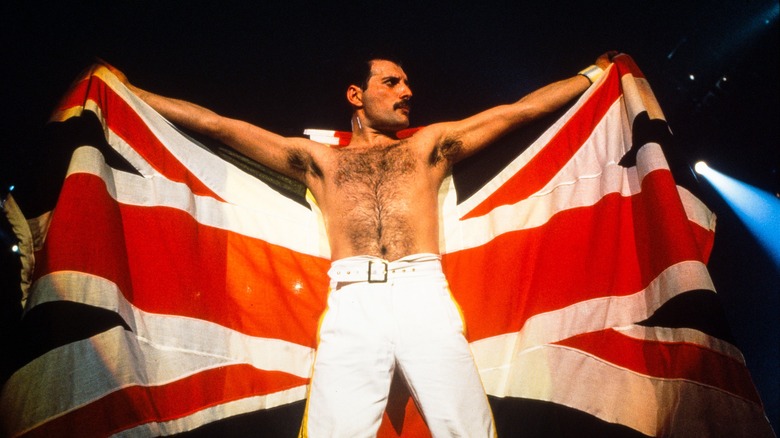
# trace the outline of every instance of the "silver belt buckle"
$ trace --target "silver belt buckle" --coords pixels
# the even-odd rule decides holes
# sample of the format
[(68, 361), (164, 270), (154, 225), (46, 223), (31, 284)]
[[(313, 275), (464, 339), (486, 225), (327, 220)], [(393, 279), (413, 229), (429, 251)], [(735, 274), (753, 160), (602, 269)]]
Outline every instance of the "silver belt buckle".
[[(388, 274), (388, 267), (387, 263), (383, 261), (379, 261), (369, 260), (368, 263), (368, 283), (386, 283)], [(376, 264), (381, 264), (383, 267), (383, 272), (382, 270), (383, 277), (381, 278), (374, 279), (372, 274), (373, 272), (372, 266)]]

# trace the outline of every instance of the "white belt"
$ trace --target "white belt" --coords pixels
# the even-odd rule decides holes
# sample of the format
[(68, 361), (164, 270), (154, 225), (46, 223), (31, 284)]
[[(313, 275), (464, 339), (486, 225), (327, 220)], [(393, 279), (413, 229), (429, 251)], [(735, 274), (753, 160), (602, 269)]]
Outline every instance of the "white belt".
[(393, 262), (389, 262), (379, 258), (364, 256), (359, 256), (335, 261), (328, 272), (331, 280), (341, 282), (355, 282), (384, 283), (393, 278), (417, 276), (425, 276), (435, 272), (441, 272), (441, 265), (439, 256), (434, 254), (419, 254), (421, 255), (408, 256)]

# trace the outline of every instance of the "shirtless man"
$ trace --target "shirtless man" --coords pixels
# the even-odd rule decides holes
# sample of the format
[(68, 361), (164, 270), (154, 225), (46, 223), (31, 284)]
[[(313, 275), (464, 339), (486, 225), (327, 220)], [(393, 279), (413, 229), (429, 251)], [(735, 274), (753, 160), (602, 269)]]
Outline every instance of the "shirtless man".
[(411, 137), (400, 141), (395, 133), (409, 126), (411, 90), (407, 76), (398, 64), (381, 58), (368, 61), (365, 83), (349, 85), (345, 96), (353, 108), (351, 144), (343, 148), (333, 148), (302, 138), (283, 137), (243, 121), (224, 117), (195, 104), (150, 93), (130, 84), (121, 72), (114, 71), (129, 88), (164, 116), (175, 123), (218, 140), (265, 165), (308, 186), (323, 214), (333, 262), (329, 273), (331, 280), (327, 311), (320, 327), (319, 342), (301, 436), (374, 436), (380, 424), (394, 370), (398, 367), (433, 436), (496, 436), (488, 402), (466, 340), (459, 311), (449, 292), (441, 268), (439, 250), (438, 191), (441, 183), (456, 162), (476, 152), (509, 131), (556, 110), (586, 90), (609, 62), (610, 54), (604, 54), (591, 67), (570, 78), (547, 85), (512, 104), (501, 105), (459, 121), (434, 124), (420, 129)]

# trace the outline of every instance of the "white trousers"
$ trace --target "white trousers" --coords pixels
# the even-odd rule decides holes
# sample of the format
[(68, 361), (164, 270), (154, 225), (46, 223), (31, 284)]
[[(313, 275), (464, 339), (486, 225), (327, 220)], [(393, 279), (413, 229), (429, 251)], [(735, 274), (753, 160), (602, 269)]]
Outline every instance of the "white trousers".
[[(329, 272), (331, 284), (327, 310), (320, 325), (319, 342), (301, 436), (313, 437), (375, 437), (387, 402), (393, 374), (398, 367), (433, 436), (438, 437), (495, 437), (495, 428), (489, 405), (469, 347), (463, 333), (464, 329), (460, 312), (451, 295), (437, 254), (419, 254), (388, 263), (372, 257), (352, 257), (334, 262)], [(372, 284), (362, 279), (371, 274)]]

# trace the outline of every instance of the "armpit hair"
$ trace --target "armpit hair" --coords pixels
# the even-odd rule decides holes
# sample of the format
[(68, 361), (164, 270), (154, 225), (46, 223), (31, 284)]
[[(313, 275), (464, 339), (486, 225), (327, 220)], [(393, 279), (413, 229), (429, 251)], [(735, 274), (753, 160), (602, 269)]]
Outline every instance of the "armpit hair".
[(294, 171), (303, 175), (310, 173), (315, 175), (321, 179), (323, 175), (323, 172), (313, 159), (311, 154), (300, 149), (295, 149), (288, 152), (287, 162), (289, 167)]
[(448, 165), (452, 165), (455, 159), (461, 152), (463, 148), (463, 143), (460, 139), (453, 137), (447, 137), (434, 147), (429, 158), (429, 164), (434, 167), (443, 161), (447, 161)]

